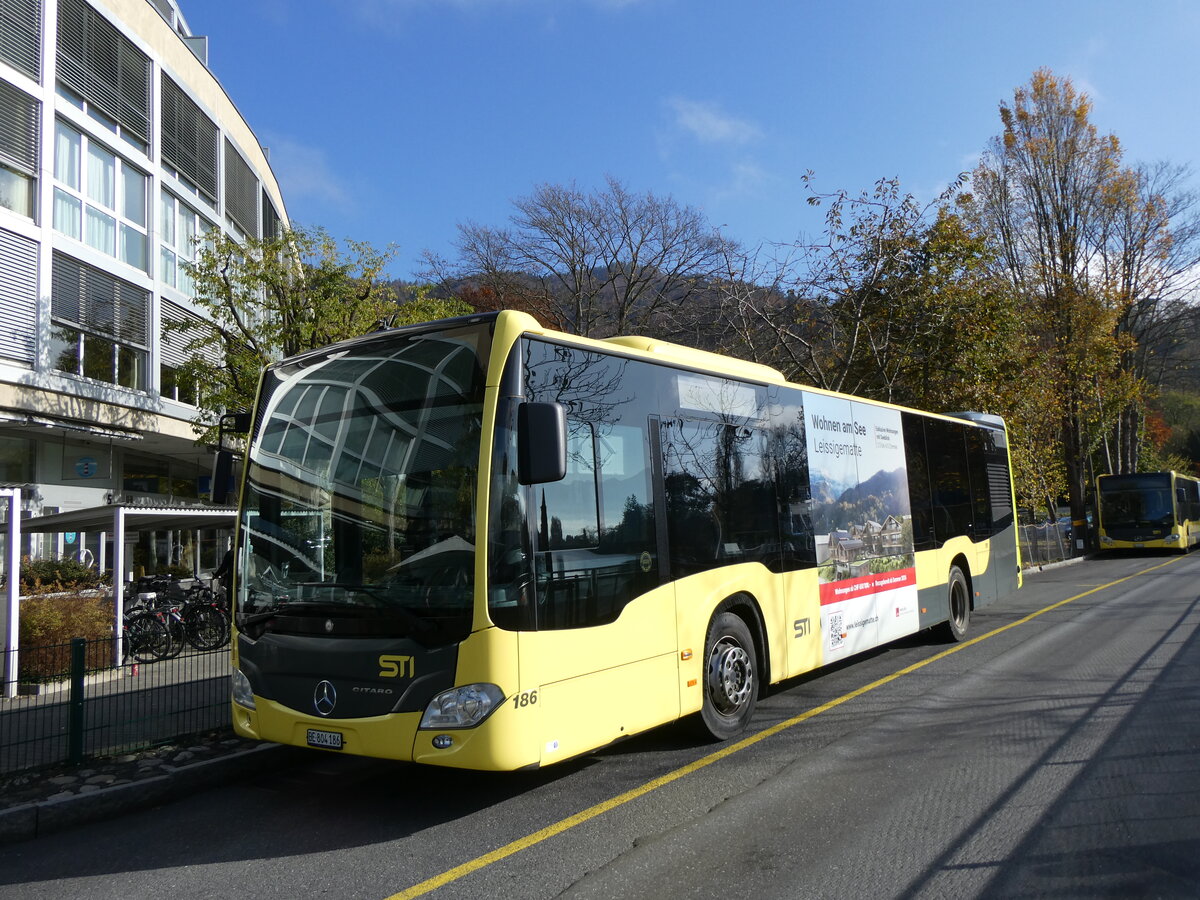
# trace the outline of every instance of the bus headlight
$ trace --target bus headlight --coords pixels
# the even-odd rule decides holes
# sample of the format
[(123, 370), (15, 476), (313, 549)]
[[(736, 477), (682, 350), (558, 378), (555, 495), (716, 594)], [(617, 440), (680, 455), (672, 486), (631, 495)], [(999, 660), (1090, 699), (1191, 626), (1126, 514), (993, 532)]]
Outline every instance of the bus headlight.
[(1179, 540), (1179, 535), (1173, 533), (1164, 536), (1163, 540), (1168, 543), (1175, 542)]
[(423, 729), (460, 728), (470, 728), (478, 725), (503, 703), (504, 695), (497, 685), (486, 683), (477, 683), (454, 688), (443, 692), (434, 697), (427, 706), (419, 727)]
[(231, 679), (231, 688), (232, 698), (234, 702), (248, 709), (256, 709), (252, 688), (248, 679), (240, 669), (234, 669)]

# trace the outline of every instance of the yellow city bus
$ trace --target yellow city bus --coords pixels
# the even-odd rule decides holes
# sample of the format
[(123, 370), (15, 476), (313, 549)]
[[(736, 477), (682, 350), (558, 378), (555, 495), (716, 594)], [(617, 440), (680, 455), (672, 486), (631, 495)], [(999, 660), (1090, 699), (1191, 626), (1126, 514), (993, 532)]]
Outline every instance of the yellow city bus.
[(996, 417), (934, 415), (790, 384), (772, 368), (644, 338), (593, 340), (547, 330), (526, 314), (502, 311), (385, 331), (271, 365), (263, 376), (244, 471), (236, 547), (233, 721), (241, 736), (353, 754), (483, 770), (515, 770), (554, 764), (686, 716), (718, 741), (744, 732), (766, 687), (928, 628), (962, 641), (973, 609), (1015, 590), (1021, 583), (1005, 425)]
[(1099, 548), (1103, 550), (1128, 549), (1171, 549), (1187, 552), (1200, 541), (1200, 479), (1172, 471), (1097, 476)]

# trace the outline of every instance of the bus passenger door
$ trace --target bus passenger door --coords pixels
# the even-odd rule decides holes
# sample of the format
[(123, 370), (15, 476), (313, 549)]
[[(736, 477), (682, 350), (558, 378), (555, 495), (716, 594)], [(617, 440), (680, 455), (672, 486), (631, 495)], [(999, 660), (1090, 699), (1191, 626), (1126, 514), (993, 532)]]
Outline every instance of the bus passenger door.
[(561, 481), (533, 486), (528, 500), (534, 534), (535, 628), (519, 635), (522, 690), (537, 687), (537, 718), (542, 739), (542, 763), (549, 763), (593, 749), (678, 717), (674, 592), (660, 583), (648, 434), (645, 428), (619, 422), (591, 422), (568, 419), (568, 472)]

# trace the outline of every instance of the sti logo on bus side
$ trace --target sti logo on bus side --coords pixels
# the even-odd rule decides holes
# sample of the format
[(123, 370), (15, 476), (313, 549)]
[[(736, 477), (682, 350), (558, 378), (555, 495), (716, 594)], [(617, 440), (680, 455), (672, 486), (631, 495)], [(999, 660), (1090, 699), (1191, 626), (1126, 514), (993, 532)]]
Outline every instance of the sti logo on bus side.
[(381, 678), (393, 678), (406, 675), (410, 678), (415, 677), (415, 657), (404, 655), (381, 655), (378, 660), (381, 670), (377, 676)]
[(806, 617), (801, 619), (795, 620), (793, 624), (795, 638), (801, 638), (807, 636), (810, 632), (810, 619)]

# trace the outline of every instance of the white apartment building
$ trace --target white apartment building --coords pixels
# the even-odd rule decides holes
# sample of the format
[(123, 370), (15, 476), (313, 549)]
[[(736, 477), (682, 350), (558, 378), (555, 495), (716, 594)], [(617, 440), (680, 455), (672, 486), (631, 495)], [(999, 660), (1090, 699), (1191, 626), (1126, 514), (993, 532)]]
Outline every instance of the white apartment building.
[[(0, 487), (21, 487), (24, 516), (63, 512), (112, 503), (204, 504), (210, 491), (213, 453), (194, 444), (196, 386), (178, 377), (184, 339), (163, 329), (171, 321), (198, 318), (182, 263), (194, 256), (197, 239), (214, 226), (234, 235), (270, 235), (287, 222), (284, 205), (264, 148), (206, 63), (207, 38), (192, 35), (175, 0), (0, 0)], [(101, 534), (28, 535), (25, 551), (103, 561), (112, 555)], [(140, 563), (213, 565), (217, 547), (204, 547), (203, 558), (182, 559), (178, 535), (142, 537)], [(200, 547), (189, 541), (187, 553), (200, 556)]]

